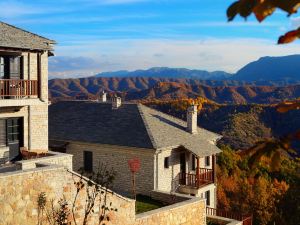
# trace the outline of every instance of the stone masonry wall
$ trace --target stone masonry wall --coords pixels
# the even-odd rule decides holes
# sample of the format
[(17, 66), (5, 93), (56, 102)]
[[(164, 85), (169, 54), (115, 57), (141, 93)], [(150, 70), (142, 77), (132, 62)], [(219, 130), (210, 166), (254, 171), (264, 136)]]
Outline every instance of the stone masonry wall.
[[(39, 210), (37, 204), (38, 195), (42, 192), (45, 192), (48, 200), (47, 210), (51, 209), (50, 208), (49, 202), (51, 199), (58, 200), (63, 197), (70, 203), (73, 201), (76, 190), (74, 182), (79, 180), (79, 176), (75, 174), (68, 172), (65, 168), (56, 166), (48, 166), (30, 170), (0, 173), (0, 224), (11, 225), (36, 225), (38, 221)], [(104, 224), (108, 225), (112, 224), (119, 225), (130, 225), (134, 224), (135, 218), (135, 210), (134, 201), (130, 200), (109, 192), (107, 202), (113, 202), (111, 207), (119, 209), (117, 212), (111, 212), (109, 214), (111, 221)], [(77, 206), (75, 216), (76, 219), (79, 224), (82, 219), (85, 205), (86, 192), (85, 188), (80, 191), (76, 206)], [(88, 224), (98, 224), (98, 211), (96, 208), (90, 219)], [(45, 217), (43, 220), (43, 224), (47, 224)], [(71, 204), (68, 205), (71, 209)]]
[(37, 165), (48, 164), (46, 165), (52, 164), (62, 166), (71, 171), (73, 170), (72, 161), (73, 156), (69, 154), (60, 153), (56, 152), (50, 152), (49, 150), (47, 157), (35, 158), (37, 159), (32, 159), (17, 161), (16, 164), (20, 166), (19, 168), (23, 170), (32, 169), (37, 167)]
[(79, 171), (79, 169), (83, 167), (83, 157), (84, 151), (89, 151), (93, 152), (93, 167), (95, 172), (98, 166), (102, 164), (107, 165), (107, 169), (113, 168), (116, 172), (116, 178), (114, 182), (114, 190), (119, 193), (127, 194), (131, 193), (132, 187), (132, 179), (128, 164), (128, 160), (132, 159), (136, 157), (140, 159), (141, 163), (140, 171), (136, 175), (136, 186), (137, 192), (142, 194), (149, 195), (154, 188), (154, 150), (148, 149), (144, 149), (132, 148), (116, 146), (104, 145), (81, 143), (70, 143), (67, 147), (66, 153), (73, 155), (73, 165), (74, 171)]
[(32, 151), (38, 152), (43, 151), (47, 151), (48, 149), (48, 106), (47, 102), (42, 104), (29, 106), (29, 149)]
[(165, 207), (155, 210), (137, 215), (135, 225), (206, 225), (206, 218), (205, 207), (206, 209), (205, 201), (198, 198), (195, 198), (190, 200)]

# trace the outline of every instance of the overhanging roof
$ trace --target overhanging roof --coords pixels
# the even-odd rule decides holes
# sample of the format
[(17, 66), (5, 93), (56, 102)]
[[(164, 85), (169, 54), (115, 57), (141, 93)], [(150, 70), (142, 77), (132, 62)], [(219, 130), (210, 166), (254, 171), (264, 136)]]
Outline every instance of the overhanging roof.
[(46, 38), (30, 32), (16, 27), (0, 21), (0, 47), (9, 48), (21, 49), (32, 50), (49, 50), (49, 51), (53, 50), (53, 44), (55, 44), (55, 41)]

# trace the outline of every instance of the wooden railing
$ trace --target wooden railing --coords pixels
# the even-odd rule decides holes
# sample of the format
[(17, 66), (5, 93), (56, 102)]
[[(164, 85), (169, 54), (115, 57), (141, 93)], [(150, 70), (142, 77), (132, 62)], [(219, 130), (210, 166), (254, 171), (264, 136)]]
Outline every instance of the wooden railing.
[(216, 216), (223, 217), (243, 222), (243, 225), (252, 225), (252, 216), (247, 215), (243, 215), (238, 213), (229, 212), (221, 209), (217, 209), (208, 207), (206, 207), (206, 215), (212, 216)]
[(180, 173), (179, 176), (179, 184), (198, 188), (204, 185), (211, 183), (213, 183), (213, 171), (212, 169), (200, 168), (199, 170), (199, 174), (184, 173)]
[(38, 81), (36, 80), (31, 80), (11, 79), (0, 79), (0, 99), (3, 98), (11, 98), (9, 97), (17, 98), (21, 98), (27, 96), (37, 96), (38, 94)]

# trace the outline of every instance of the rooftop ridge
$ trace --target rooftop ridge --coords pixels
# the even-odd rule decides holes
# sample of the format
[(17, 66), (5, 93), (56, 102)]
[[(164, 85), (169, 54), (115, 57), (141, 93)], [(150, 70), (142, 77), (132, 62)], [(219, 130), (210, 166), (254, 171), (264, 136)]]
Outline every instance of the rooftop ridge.
[(48, 41), (49, 41), (50, 44), (55, 44), (57, 43), (53, 40), (42, 36), (37, 34), (24, 29), (19, 27), (17, 27), (13, 25), (6, 23), (2, 21), (0, 21), (0, 23), (4, 24), (4, 25), (12, 27), (12, 28), (20, 30), (29, 34), (33, 35), (42, 39), (44, 39)]
[(157, 143), (156, 143), (150, 128), (149, 127), (149, 126), (145, 117), (143, 110), (143, 108), (141, 108), (145, 105), (143, 105), (141, 103), (137, 104), (137, 105), (139, 112), (144, 124), (150, 139), (152, 144), (155, 149), (159, 148), (158, 147)]

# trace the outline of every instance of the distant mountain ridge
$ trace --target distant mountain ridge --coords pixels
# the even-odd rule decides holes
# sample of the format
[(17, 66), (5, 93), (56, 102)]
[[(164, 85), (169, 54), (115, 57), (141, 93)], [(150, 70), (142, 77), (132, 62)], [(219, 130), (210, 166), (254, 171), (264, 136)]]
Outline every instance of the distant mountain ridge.
[(95, 75), (97, 77), (141, 77), (164, 78), (186, 78), (190, 79), (211, 80), (224, 80), (230, 78), (233, 74), (228, 73), (223, 71), (216, 71), (210, 72), (203, 70), (195, 70), (197, 69), (192, 70), (184, 68), (178, 68), (158, 67), (154, 67), (146, 70), (142, 70), (128, 71), (124, 70), (112, 72), (105, 72)]
[(268, 85), (272, 83), (279, 86), (282, 85), (300, 83), (300, 55), (288, 55), (290, 56), (270, 57), (268, 56), (259, 58), (258, 60), (249, 63), (243, 67), (235, 74), (228, 73), (223, 71), (218, 71), (210, 72), (203, 70), (194, 70), (182, 68), (155, 67), (145, 70), (128, 71), (124, 70), (113, 72), (104, 72), (96, 75), (96, 77), (141, 77), (164, 78), (183, 78), (188, 79), (211, 80), (220, 81), (229, 80), (233, 80), (241, 82), (255, 82), (259, 85)]
[(300, 80), (300, 55), (289, 55), (291, 56), (271, 57), (263, 57), (255, 61), (248, 64), (242, 68), (234, 75), (230, 79), (249, 82), (256, 81), (256, 82), (261, 81), (285, 81), (290, 83), (299, 82)]

